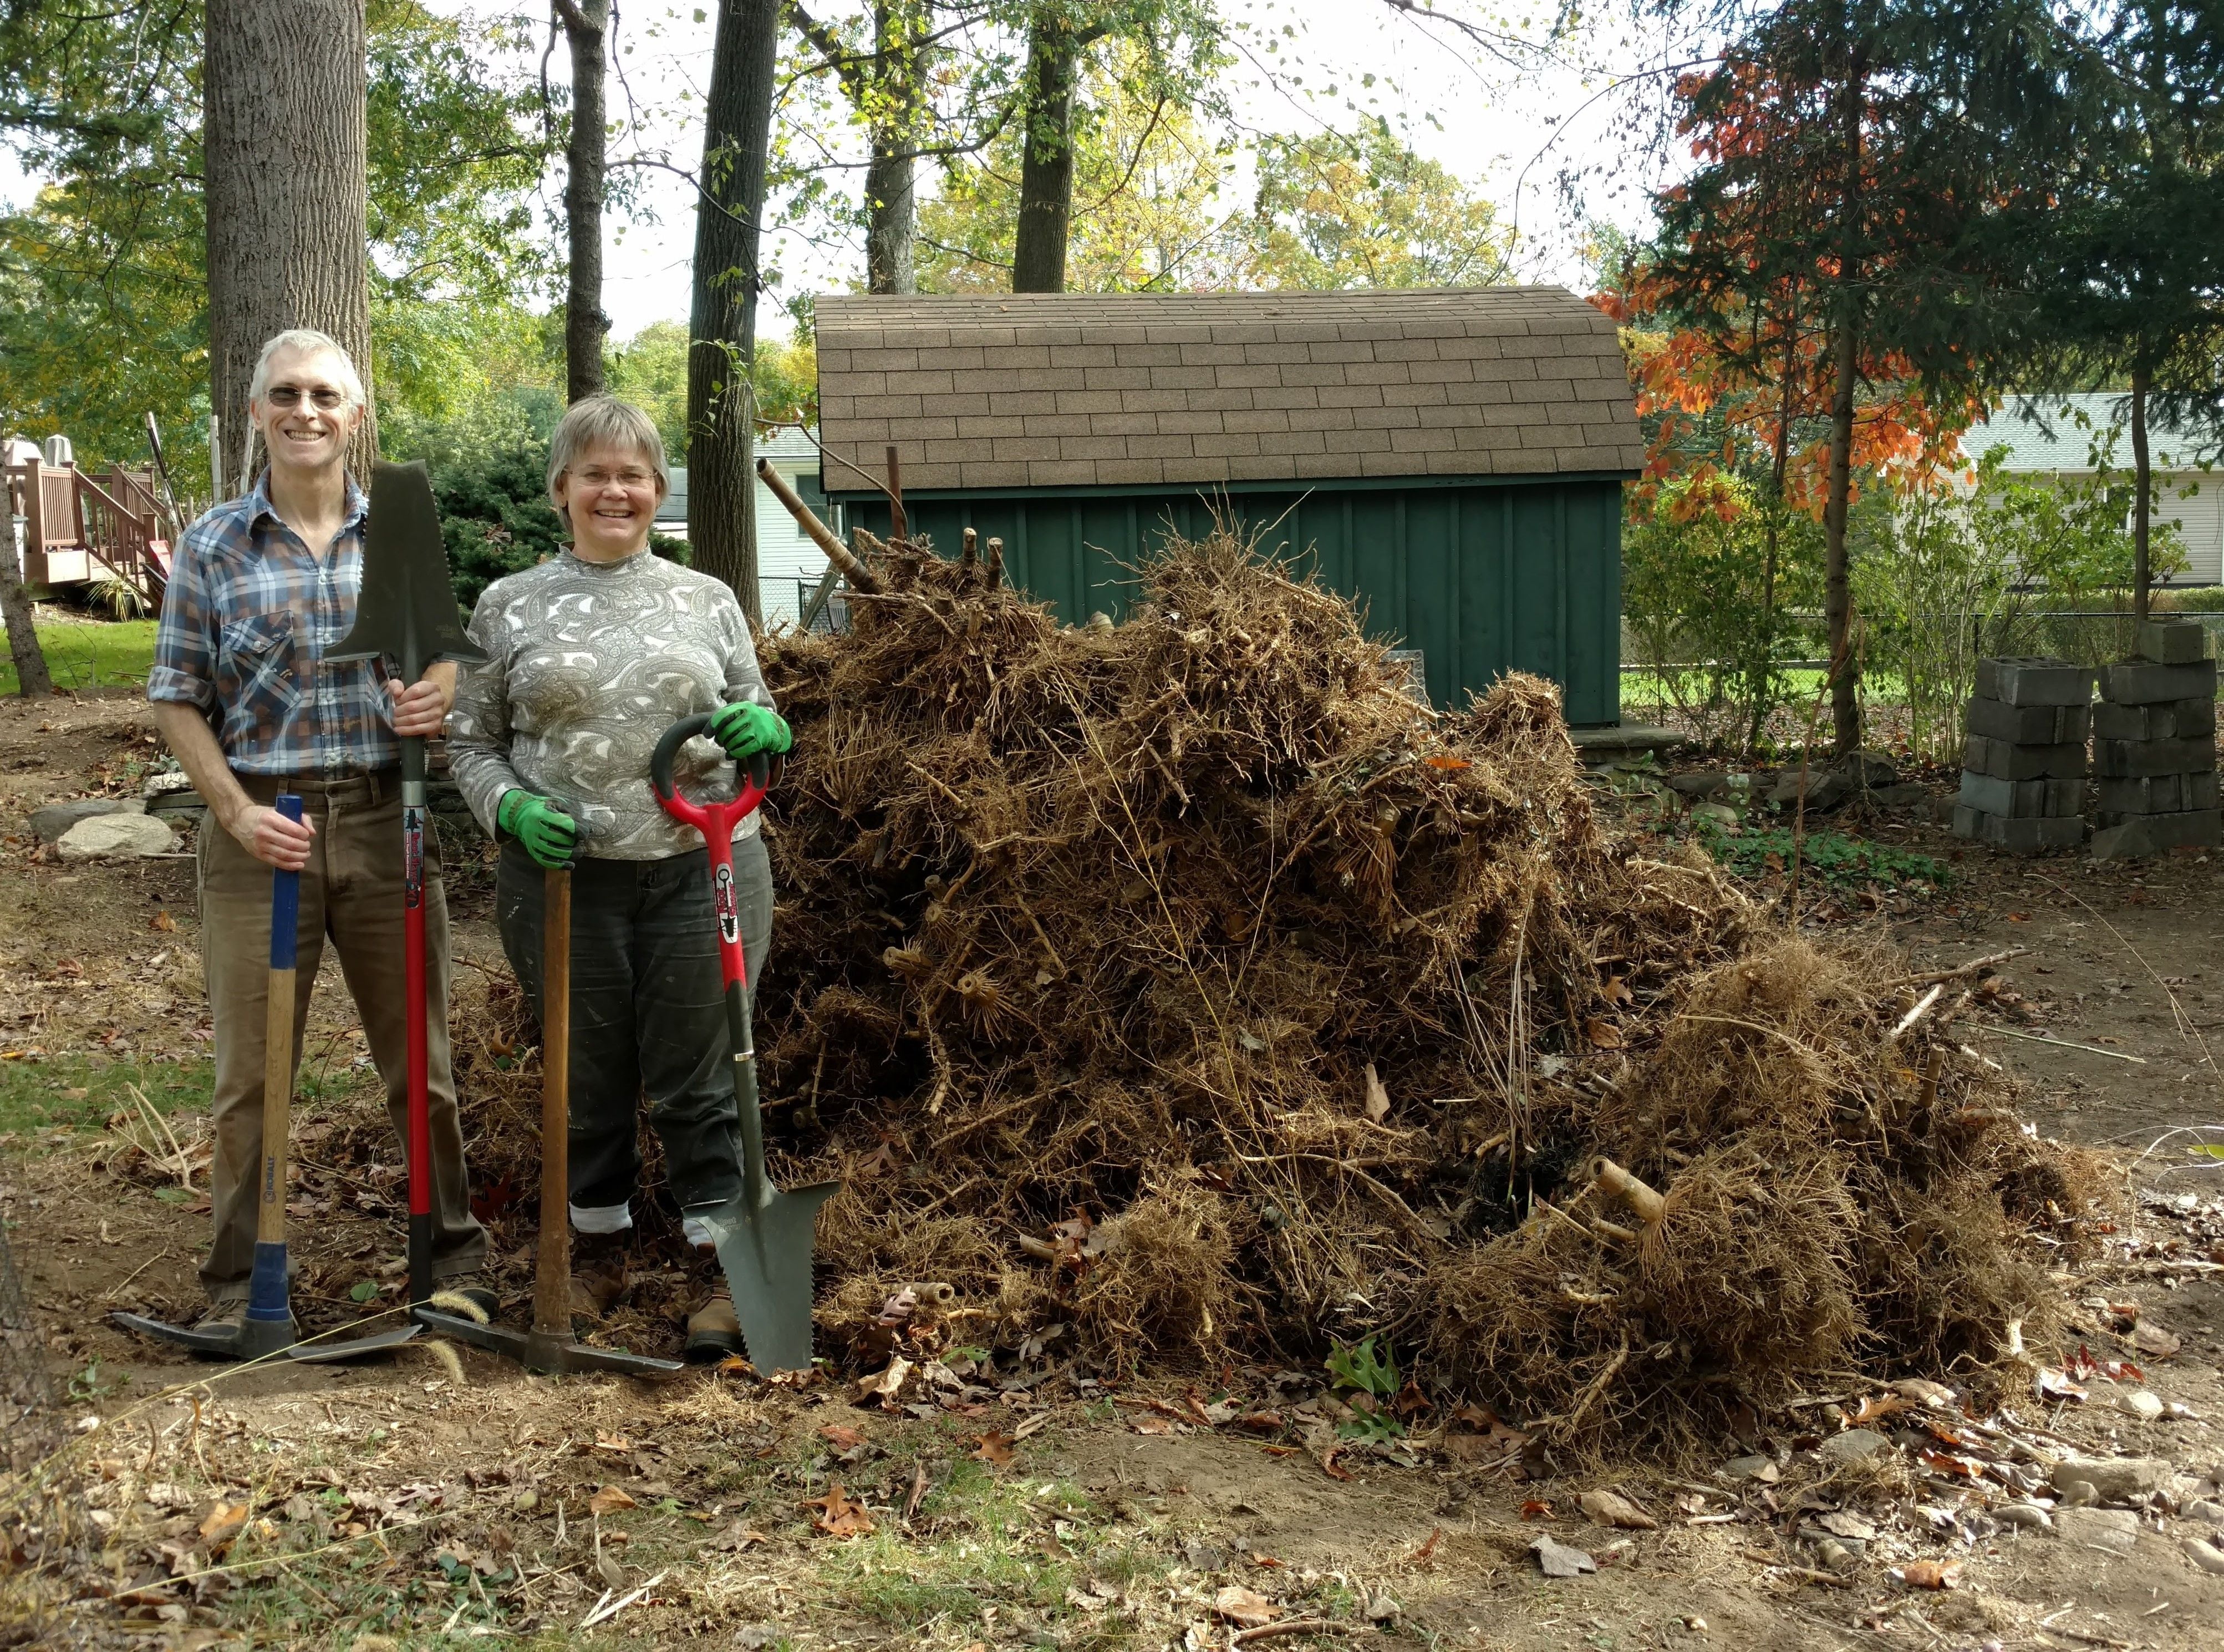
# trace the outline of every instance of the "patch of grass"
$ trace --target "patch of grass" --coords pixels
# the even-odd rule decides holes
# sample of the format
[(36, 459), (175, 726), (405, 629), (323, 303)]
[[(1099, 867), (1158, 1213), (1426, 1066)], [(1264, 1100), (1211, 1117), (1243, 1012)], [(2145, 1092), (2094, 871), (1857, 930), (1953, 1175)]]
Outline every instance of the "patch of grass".
[[(1939, 889), (1949, 884), (1953, 875), (1946, 864), (1928, 855), (1833, 832), (1809, 832), (1799, 852), (1804, 876), (1813, 877), (1829, 887), (1848, 890), (1866, 887)], [(1793, 854), (1793, 832), (1790, 828), (1747, 829), (1734, 837), (1706, 820), (1695, 823), (1693, 836), (1723, 866), (1740, 876), (1754, 878), (1790, 869)]]
[(830, 1550), (819, 1566), (831, 1598), (860, 1616), (914, 1632), (934, 1624), (976, 1624), (984, 1622), (983, 1607), (1027, 1607), (1055, 1618), (1070, 1613), (1065, 1593), (1084, 1578), (1083, 1564), (1058, 1540), (1057, 1522), (1064, 1522), (1079, 1549), (1097, 1515), (1084, 1492), (1055, 1482), (1046, 1495), (1041, 1483), (1012, 1472), (999, 1477), (981, 1463), (962, 1459), (921, 1503), (921, 1528), (936, 1535), (922, 1542), (887, 1529)]
[(182, 1062), (104, 1060), (77, 1053), (64, 1053), (48, 1058), (0, 1060), (0, 1134), (65, 1130), (73, 1131), (103, 1129), (111, 1114), (136, 1106), (125, 1090), (134, 1085), (161, 1113), (206, 1107), (212, 1088), (213, 1066), (207, 1058)]
[[(52, 678), (57, 687), (80, 689), (99, 687), (143, 684), (152, 665), (157, 621), (148, 619), (86, 623), (41, 624), (35, 628)], [(12, 694), (20, 691), (13, 661), (0, 653), (0, 693)]]

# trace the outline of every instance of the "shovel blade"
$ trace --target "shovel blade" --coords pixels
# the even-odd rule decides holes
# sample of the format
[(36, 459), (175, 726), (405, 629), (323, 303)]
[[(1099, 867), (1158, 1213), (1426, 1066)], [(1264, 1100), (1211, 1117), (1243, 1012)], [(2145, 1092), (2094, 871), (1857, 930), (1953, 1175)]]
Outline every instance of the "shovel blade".
[(378, 461), (375, 465), (365, 532), (361, 590), (355, 623), (349, 634), (323, 656), (327, 663), (381, 656), (421, 666), (443, 657), (465, 663), (483, 662), (486, 657), (464, 632), (452, 587), (440, 522), (426, 467), (420, 460), (404, 464)]
[(810, 1369), (812, 1357), (812, 1258), (816, 1216), (819, 1208), (842, 1184), (828, 1182), (769, 1193), (764, 1204), (752, 1210), (742, 1197), (701, 1214), (712, 1234), (722, 1269), (730, 1288), (750, 1363), (761, 1375)]

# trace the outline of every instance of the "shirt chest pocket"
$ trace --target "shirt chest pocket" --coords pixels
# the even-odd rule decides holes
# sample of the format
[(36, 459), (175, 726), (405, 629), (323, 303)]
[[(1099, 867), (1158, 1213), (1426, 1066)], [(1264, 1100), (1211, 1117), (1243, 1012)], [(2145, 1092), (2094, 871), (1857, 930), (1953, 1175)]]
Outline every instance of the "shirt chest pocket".
[(293, 613), (281, 611), (229, 621), (220, 633), (218, 672), (224, 699), (232, 703), (252, 699), (290, 702), (300, 691), (295, 674), (295, 629)]

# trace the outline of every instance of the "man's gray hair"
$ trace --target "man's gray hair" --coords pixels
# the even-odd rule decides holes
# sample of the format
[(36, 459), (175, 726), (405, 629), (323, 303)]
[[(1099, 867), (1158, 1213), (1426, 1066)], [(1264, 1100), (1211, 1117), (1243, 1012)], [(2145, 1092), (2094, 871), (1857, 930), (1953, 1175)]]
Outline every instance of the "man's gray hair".
[(360, 409), (368, 403), (364, 388), (350, 354), (337, 340), (323, 332), (307, 327), (285, 330), (269, 339), (262, 348), (251, 379), (248, 399), (259, 404), (266, 398), (270, 384), (272, 363), (278, 354), (290, 350), (306, 355), (329, 354), (337, 359), (337, 369), (332, 376), (351, 405)]
[(662, 439), (653, 421), (639, 408), (611, 396), (597, 396), (581, 399), (568, 408), (552, 437), (547, 477), (550, 501), (559, 511), (564, 508), (554, 494), (557, 484), (585, 452), (599, 445), (636, 449), (654, 471), (660, 500), (669, 495), (670, 476)]

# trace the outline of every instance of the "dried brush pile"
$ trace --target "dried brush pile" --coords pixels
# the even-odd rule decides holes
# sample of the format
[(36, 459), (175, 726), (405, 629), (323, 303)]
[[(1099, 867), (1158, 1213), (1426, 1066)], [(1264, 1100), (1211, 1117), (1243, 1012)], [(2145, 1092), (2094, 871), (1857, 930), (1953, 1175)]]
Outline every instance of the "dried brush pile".
[(776, 636), (763, 664), (798, 743), (768, 820), (780, 906), (756, 1027), (780, 1177), (845, 1179), (820, 1225), (822, 1343), (859, 1332), (888, 1294), (920, 1281), (957, 1287), (963, 1340), (1000, 1341), (1065, 1322), (1100, 1363), (1314, 1355), (1329, 1341), (1384, 1331), (1437, 1386), (1505, 1405), (1575, 1444), (1678, 1434), (1832, 1370), (1983, 1374), (2004, 1358), (2015, 1320), (2037, 1334), (2053, 1298), (2042, 1263), (2082, 1204), (2069, 1168), (2020, 1135), (1983, 1069), (1923, 1029), (1888, 1037), (1906, 1002), (1886, 956), (1817, 950), (1760, 912), (1713, 869), (1608, 833), (1595, 817), (1550, 684), (1514, 675), (1459, 717), (1428, 712), (1340, 598), (1221, 535), (1155, 560), (1125, 623), (1066, 629), (984, 570), (899, 543), (880, 552), (847, 636)]

